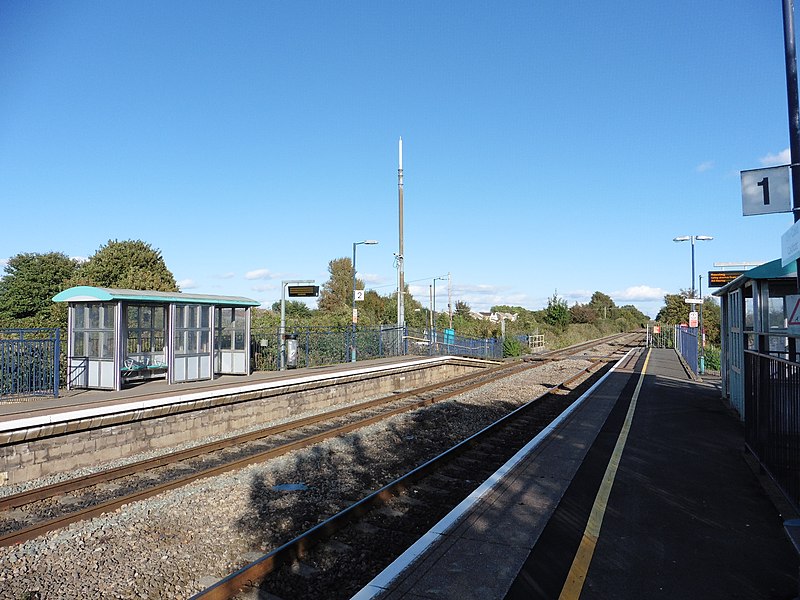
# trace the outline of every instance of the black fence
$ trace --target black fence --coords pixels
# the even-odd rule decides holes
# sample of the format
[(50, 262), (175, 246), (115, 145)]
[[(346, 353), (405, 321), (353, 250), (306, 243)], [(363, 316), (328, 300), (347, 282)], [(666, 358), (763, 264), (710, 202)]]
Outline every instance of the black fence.
[(9, 401), (35, 396), (57, 396), (60, 382), (60, 329), (0, 329), (0, 400)]
[(745, 439), (746, 445), (779, 486), (796, 509), (800, 508), (800, 364), (766, 354), (745, 350), (745, 378), (744, 395)]

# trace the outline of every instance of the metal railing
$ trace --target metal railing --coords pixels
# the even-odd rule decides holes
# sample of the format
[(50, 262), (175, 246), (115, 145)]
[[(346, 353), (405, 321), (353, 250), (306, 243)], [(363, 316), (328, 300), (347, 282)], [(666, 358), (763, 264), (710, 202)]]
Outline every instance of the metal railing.
[(486, 339), (455, 335), (447, 335), (441, 331), (407, 329), (403, 330), (393, 327), (361, 327), (354, 330), (349, 326), (336, 328), (304, 327), (287, 326), (282, 341), (279, 328), (254, 328), (251, 332), (251, 354), (252, 370), (257, 371), (279, 370), (281, 344), (290, 338), (297, 349), (295, 363), (288, 366), (298, 368), (345, 363), (350, 359), (353, 346), (355, 346), (357, 360), (362, 360), (401, 355), (459, 355), (493, 359), (502, 358), (502, 341), (491, 338)]
[(34, 396), (52, 396), (57, 397), (60, 383), (60, 329), (0, 329), (0, 397), (3, 401), (20, 400)]
[(744, 394), (745, 444), (779, 486), (796, 509), (800, 508), (800, 364), (751, 350), (745, 350), (745, 385)]
[(696, 375), (698, 372), (698, 328), (692, 328), (688, 327), (676, 326), (675, 333), (675, 345), (677, 352), (681, 355), (688, 366)]

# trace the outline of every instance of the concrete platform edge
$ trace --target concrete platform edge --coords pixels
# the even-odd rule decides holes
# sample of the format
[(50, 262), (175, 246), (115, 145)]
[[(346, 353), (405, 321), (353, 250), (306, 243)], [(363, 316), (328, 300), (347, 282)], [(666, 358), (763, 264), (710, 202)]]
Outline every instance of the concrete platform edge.
[(555, 420), (538, 434), (457, 506), (363, 588), (353, 596), (350, 600), (370, 600), (387, 591), (394, 581), (446, 533), (454, 528), (475, 504), (501, 481), (504, 475), (532, 452), (558, 428), (560, 424), (568, 418), (619, 366), (625, 362), (634, 350), (632, 348), (620, 359), (610, 369)]

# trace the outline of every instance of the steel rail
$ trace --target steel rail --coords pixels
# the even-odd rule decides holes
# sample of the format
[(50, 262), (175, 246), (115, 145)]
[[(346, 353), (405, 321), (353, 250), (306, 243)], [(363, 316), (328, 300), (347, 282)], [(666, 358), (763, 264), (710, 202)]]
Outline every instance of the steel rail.
[(600, 359), (577, 374), (573, 375), (464, 440), (367, 496), (267, 554), (191, 597), (190, 600), (226, 600), (240, 593), (244, 588), (258, 583), (280, 566), (303, 556), (312, 547), (319, 542), (331, 536), (355, 519), (365, 514), (375, 507), (384, 504), (423, 477), (433, 472), (471, 447), (479, 443), (530, 409), (546, 396), (552, 395), (600, 365), (607, 365), (610, 359)]
[[(336, 436), (345, 434), (396, 415), (423, 407), (469, 391), (537, 366), (533, 364), (504, 364), (479, 372), (370, 401), (357, 405), (323, 413), (261, 430), (127, 465), (99, 473), (55, 484), (4, 498), (0, 502), (0, 508), (17, 507), (57, 495), (149, 470), (250, 441), (362, 411), (402, 399), (473, 380), (465, 386), (366, 418), (235, 460), (129, 494), (68, 514), (41, 522), (0, 536), (0, 546), (8, 546), (28, 540), (78, 521), (94, 518), (130, 503), (142, 500), (179, 487), (200, 479), (214, 476), (273, 458)], [(551, 393), (582, 375), (586, 368), (572, 378), (557, 385), (546, 393)], [(596, 340), (595, 345), (602, 343)]]
[[(498, 371), (530, 368), (529, 364), (521, 366), (517, 363), (510, 364), (506, 363), (490, 367), (476, 373), (470, 373), (456, 378), (407, 391), (393, 394), (348, 407), (341, 408), (251, 432), (196, 446), (185, 450), (167, 453), (160, 456), (131, 463), (118, 467), (36, 488), (0, 498), (0, 510), (7, 510), (67, 493), (143, 472), (218, 451), (233, 446), (254, 441), (284, 432), (373, 408), (389, 402), (425, 393), (451, 385), (458, 385), (464, 382), (485, 377)], [(591, 342), (576, 345), (575, 350), (591, 347)], [(608, 338), (594, 341), (594, 345), (608, 342)], [(563, 352), (564, 348), (547, 354)], [(624, 334), (618, 334), (610, 338), (615, 339)]]

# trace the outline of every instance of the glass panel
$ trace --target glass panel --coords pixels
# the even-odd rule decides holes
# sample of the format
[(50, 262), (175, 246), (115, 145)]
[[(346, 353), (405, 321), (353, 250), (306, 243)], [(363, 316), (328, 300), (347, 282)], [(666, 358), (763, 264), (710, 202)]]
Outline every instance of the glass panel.
[(753, 302), (753, 298), (745, 298), (745, 329), (752, 330), (754, 325)]
[(85, 341), (84, 336), (86, 335), (82, 332), (77, 332), (73, 334), (73, 356), (85, 356)]
[(176, 331), (175, 336), (175, 353), (185, 353), (186, 344), (185, 343), (185, 331)]
[(210, 331), (201, 331), (200, 334), (200, 340), (199, 353), (209, 353)]
[(89, 358), (100, 358), (100, 334), (97, 332), (88, 332), (88, 348), (86, 354)]
[(186, 350), (187, 353), (192, 354), (197, 352), (197, 333), (193, 331), (189, 331), (187, 335), (188, 338), (188, 342)]
[(105, 304), (103, 306), (104, 324), (101, 326), (106, 329), (115, 329), (115, 312), (116, 306), (112, 304)]
[(233, 349), (240, 350), (245, 350), (245, 339), (244, 332), (237, 330), (235, 334), (235, 348)]
[(79, 304), (74, 307), (73, 312), (73, 322), (74, 320), (73, 329), (86, 329), (86, 321), (85, 323), (86, 314), (85, 305)]
[(164, 320), (165, 308), (162, 306), (153, 307), (153, 324), (156, 329), (163, 330), (164, 328)]
[(159, 330), (153, 332), (152, 344), (152, 348), (154, 352), (159, 352), (164, 350), (164, 341), (165, 337), (163, 331)]
[(88, 328), (96, 329), (100, 327), (100, 305), (95, 304), (88, 306), (89, 319)]
[(152, 310), (150, 306), (142, 306), (140, 310), (141, 318), (141, 323), (140, 327), (145, 329), (149, 329), (152, 325)]
[(200, 315), (200, 328), (210, 328), (210, 307), (206, 306), (202, 306), (198, 308)]
[(149, 329), (141, 331), (141, 352), (152, 352), (151, 339), (151, 332)]
[(784, 329), (786, 326), (784, 311), (784, 298), (769, 298), (769, 302), (768, 306), (769, 312), (769, 323), (768, 325), (769, 329)]
[(139, 348), (138, 336), (135, 331), (131, 332), (129, 331), (128, 337), (127, 348), (127, 353), (137, 353), (140, 351)]
[(186, 306), (186, 320), (185, 325), (187, 328), (192, 327), (196, 327), (197, 319), (197, 310), (196, 312), (197, 307), (193, 306)]
[(113, 359), (114, 355), (115, 345), (114, 340), (115, 340), (114, 336), (112, 332), (107, 332), (103, 334), (102, 358)]
[(230, 331), (225, 331), (220, 335), (219, 340), (219, 348), (223, 350), (227, 350), (232, 349), (232, 337)]
[(129, 306), (126, 308), (127, 316), (127, 325), (129, 329), (133, 329), (138, 328), (139, 319), (138, 306)]
[(230, 325), (232, 321), (232, 309), (226, 308), (221, 309), (222, 314), (222, 318), (221, 323), (224, 328)]
[(176, 306), (175, 311), (175, 327), (178, 328), (185, 327), (184, 319), (185, 317), (185, 306)]

